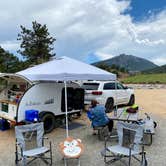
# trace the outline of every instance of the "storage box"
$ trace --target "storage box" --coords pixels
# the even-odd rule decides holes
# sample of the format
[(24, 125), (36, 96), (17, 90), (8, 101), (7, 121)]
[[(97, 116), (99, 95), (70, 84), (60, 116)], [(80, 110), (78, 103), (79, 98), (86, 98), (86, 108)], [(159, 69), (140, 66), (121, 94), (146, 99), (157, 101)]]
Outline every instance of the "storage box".
[(0, 119), (0, 130), (3, 131), (10, 129), (10, 123), (5, 119)]
[(39, 120), (39, 111), (37, 110), (26, 110), (25, 113), (25, 120), (27, 121), (34, 122)]

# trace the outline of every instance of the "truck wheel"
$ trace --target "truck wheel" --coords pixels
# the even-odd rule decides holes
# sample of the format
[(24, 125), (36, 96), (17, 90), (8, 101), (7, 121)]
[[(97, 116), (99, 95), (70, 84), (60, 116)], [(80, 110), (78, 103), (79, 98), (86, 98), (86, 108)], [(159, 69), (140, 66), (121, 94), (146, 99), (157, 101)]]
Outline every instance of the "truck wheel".
[(105, 112), (107, 113), (112, 112), (114, 106), (114, 102), (113, 98), (108, 98), (105, 105), (106, 111)]
[(45, 133), (50, 133), (55, 127), (55, 116), (53, 114), (49, 113), (46, 113), (42, 115), (41, 116), (40, 118), (43, 123), (44, 121), (44, 129)]
[(133, 95), (131, 95), (128, 105), (130, 106), (134, 104), (135, 102), (135, 96)]

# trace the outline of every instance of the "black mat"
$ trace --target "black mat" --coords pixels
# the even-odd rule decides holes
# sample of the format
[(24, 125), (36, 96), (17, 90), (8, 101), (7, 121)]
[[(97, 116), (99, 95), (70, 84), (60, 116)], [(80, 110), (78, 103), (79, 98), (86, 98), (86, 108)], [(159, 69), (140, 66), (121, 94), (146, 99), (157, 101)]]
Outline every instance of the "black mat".
[[(68, 128), (70, 130), (72, 130), (83, 126), (85, 125), (77, 122), (71, 122), (73, 123), (69, 123)], [(62, 126), (60, 128), (66, 129), (66, 125)]]

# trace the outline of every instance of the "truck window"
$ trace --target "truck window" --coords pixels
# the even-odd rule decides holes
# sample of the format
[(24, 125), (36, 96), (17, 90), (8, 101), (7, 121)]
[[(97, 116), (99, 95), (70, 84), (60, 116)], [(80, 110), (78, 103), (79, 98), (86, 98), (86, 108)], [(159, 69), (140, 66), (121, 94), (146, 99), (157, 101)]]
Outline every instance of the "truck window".
[(99, 84), (100, 83), (83, 83), (82, 88), (86, 90), (98, 90)]
[(105, 83), (103, 89), (106, 90), (115, 90), (115, 83)]
[(117, 85), (117, 89), (124, 89), (124, 86), (122, 84), (118, 83)]

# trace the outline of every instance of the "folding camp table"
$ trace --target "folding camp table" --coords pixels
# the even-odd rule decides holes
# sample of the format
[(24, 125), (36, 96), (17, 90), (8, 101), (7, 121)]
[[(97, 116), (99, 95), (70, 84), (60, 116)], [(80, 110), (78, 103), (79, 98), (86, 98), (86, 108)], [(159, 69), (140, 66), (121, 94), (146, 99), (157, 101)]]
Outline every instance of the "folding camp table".
[[(110, 119), (118, 121), (131, 122), (138, 122), (139, 118), (139, 110), (135, 113), (130, 113), (126, 112), (126, 109), (122, 108), (120, 108), (115, 111), (117, 112), (112, 112), (110, 116), (109, 117)], [(152, 143), (152, 137), (154, 134), (154, 132), (150, 132), (149, 130), (149, 132), (145, 130), (144, 133), (144, 135), (146, 135), (150, 137), (150, 142), (144, 144), (147, 145), (151, 145)]]
[(115, 115), (115, 112), (112, 112), (111, 116), (109, 116), (110, 119), (120, 121), (133, 122), (137, 122), (139, 119), (139, 111), (135, 113), (131, 113), (125, 112), (127, 111), (123, 108), (119, 108), (119, 110), (118, 108)]

